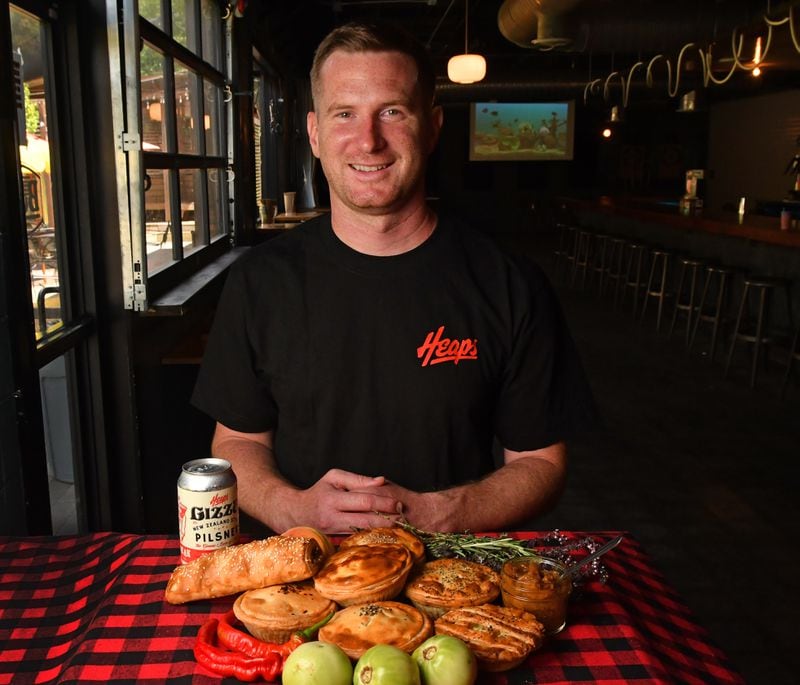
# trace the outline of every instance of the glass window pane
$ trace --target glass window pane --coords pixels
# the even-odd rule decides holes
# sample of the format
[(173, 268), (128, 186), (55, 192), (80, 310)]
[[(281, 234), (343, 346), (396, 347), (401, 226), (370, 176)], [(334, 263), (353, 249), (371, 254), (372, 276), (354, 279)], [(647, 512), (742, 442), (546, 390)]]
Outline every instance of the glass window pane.
[(68, 385), (71, 377), (69, 370), (74, 361), (73, 351), (60, 356), (39, 370), (39, 378), (50, 497), (52, 527), (55, 535), (77, 534), (80, 530), (78, 508), (78, 499), (76, 495), (74, 457), (72, 435), (72, 407)]
[(198, 47), (196, 44), (194, 27), (195, 23), (194, 0), (172, 0), (172, 35), (175, 40), (189, 49), (198, 54)]
[(220, 139), (224, 123), (223, 108), (222, 100), (223, 96), (222, 89), (208, 81), (204, 81), (204, 96), (205, 102), (204, 125), (205, 135), (206, 155), (213, 156), (221, 156), (222, 147)]
[(139, 0), (139, 15), (154, 25), (163, 30), (164, 26), (161, 10), (161, 0)]
[(172, 246), (172, 216), (168, 190), (169, 186), (169, 170), (147, 169), (145, 180), (145, 230), (148, 274), (152, 274), (173, 263)]
[(222, 50), (222, 25), (220, 8), (218, 3), (213, 0), (202, 0), (201, 5), (202, 18), (201, 22), (202, 42), (202, 58), (207, 62), (213, 66), (219, 71), (223, 71)]
[(208, 169), (208, 210), (209, 236), (212, 241), (216, 238), (224, 234), (223, 215), (223, 205), (225, 194), (223, 184), (226, 178), (226, 171), (223, 169)]
[(198, 154), (198, 132), (195, 128), (195, 112), (199, 110), (199, 104), (196, 97), (198, 79), (197, 75), (182, 63), (175, 59), (174, 67), (175, 81), (175, 96), (178, 152), (184, 154)]
[(164, 75), (165, 61), (163, 56), (145, 42), (140, 53), (141, 75), (141, 107), (143, 151), (168, 151), (168, 138), (166, 134), (166, 122), (164, 114), (165, 99), (164, 88)]
[(49, 90), (50, 76), (46, 71), (47, 55), (44, 48), (42, 25), (40, 20), (11, 6), (10, 11), (12, 46), (15, 68), (19, 73), (24, 99), (24, 130), (20, 131), (20, 170), (22, 179), (30, 272), (31, 293), (35, 315), (34, 325), (36, 340), (40, 339), (63, 326), (62, 300), (59, 275), (57, 225), (58, 217), (53, 197), (53, 173), (48, 128), (49, 109), (46, 94)]
[(179, 171), (180, 187), (182, 240), (185, 256), (204, 244), (201, 227), (201, 213), (199, 205), (203, 196), (200, 185), (204, 180), (201, 170), (195, 169), (183, 169)]

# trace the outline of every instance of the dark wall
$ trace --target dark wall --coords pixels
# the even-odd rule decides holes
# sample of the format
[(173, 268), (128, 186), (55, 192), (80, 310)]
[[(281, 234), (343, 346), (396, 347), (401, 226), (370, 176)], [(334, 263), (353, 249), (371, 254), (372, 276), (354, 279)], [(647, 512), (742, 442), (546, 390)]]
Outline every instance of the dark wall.
[(176, 483), (183, 463), (193, 459), (210, 456), (210, 445), (215, 422), (190, 404), (190, 398), (199, 368), (197, 361), (179, 360), (177, 352), (201, 352), (201, 341), (209, 327), (219, 289), (214, 288), (184, 316), (145, 316), (137, 318), (133, 330), (133, 346), (136, 352), (134, 362), (142, 469), (144, 525), (147, 532), (172, 533), (177, 529)]
[(679, 113), (666, 106), (631, 109), (622, 124), (614, 126), (611, 139), (602, 138), (601, 132), (606, 125), (607, 112), (576, 104), (576, 121), (573, 161), (509, 162), (472, 162), (468, 160), (469, 103), (444, 105), (445, 120), (439, 145), (431, 160), (428, 181), (428, 191), (438, 204), (489, 232), (500, 233), (535, 230), (536, 216), (546, 212), (559, 196), (579, 194), (630, 194), (676, 198), (683, 194), (685, 170), (695, 168), (705, 168), (708, 144), (708, 115), (700, 111), (690, 114)]

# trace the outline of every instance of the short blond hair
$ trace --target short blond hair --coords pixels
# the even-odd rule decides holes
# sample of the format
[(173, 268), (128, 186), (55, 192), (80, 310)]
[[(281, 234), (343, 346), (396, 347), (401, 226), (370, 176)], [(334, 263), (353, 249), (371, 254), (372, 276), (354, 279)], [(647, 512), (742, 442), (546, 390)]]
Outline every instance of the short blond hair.
[(351, 22), (334, 29), (324, 38), (316, 49), (310, 73), (312, 96), (316, 107), (320, 85), (320, 73), (325, 61), (337, 50), (353, 53), (370, 52), (397, 52), (409, 56), (415, 63), (417, 70), (417, 85), (423, 103), (433, 104), (435, 89), (435, 75), (428, 51), (418, 40), (397, 26), (386, 24)]

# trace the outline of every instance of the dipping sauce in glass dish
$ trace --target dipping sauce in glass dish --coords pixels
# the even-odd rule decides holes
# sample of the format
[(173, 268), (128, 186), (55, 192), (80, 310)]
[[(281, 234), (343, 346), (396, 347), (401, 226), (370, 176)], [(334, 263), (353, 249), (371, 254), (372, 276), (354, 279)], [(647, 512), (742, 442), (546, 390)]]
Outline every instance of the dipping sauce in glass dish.
[(534, 614), (543, 625), (548, 635), (558, 634), (566, 625), (567, 604), (572, 588), (571, 579), (562, 577), (566, 567), (558, 562), (540, 557), (519, 557), (508, 561), (503, 566), (501, 572), (501, 594), (504, 605), (524, 609)]

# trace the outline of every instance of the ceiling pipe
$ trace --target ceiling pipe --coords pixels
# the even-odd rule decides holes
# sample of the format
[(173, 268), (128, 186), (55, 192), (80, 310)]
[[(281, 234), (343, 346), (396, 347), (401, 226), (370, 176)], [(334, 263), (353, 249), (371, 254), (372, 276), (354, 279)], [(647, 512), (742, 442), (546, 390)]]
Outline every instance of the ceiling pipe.
[(577, 6), (582, 0), (505, 0), (498, 11), (498, 27), (502, 35), (511, 42), (521, 47), (528, 48), (537, 47), (541, 49), (563, 48), (572, 44), (572, 39), (569, 35), (564, 16)]
[[(541, 48), (558, 47), (567, 52), (642, 53), (649, 54), (676, 49), (689, 42), (699, 43), (717, 41), (728, 47), (733, 27), (747, 25), (764, 13), (755, 13), (747, 0), (728, 0), (713, 6), (690, 0), (671, 0), (667, 2), (605, 2), (601, 0), (504, 0), (498, 12), (498, 27), (502, 35), (517, 46), (530, 49), (537, 47), (537, 41), (542, 40)], [(549, 45), (561, 38), (563, 44)]]
[[(529, 98), (538, 99), (547, 98), (580, 101), (587, 81), (566, 77), (555, 80), (501, 81), (487, 81), (466, 85), (460, 85), (447, 82), (436, 83), (436, 99), (439, 104), (446, 104), (508, 98)], [(653, 97), (665, 91), (666, 81), (658, 80), (652, 90)]]

